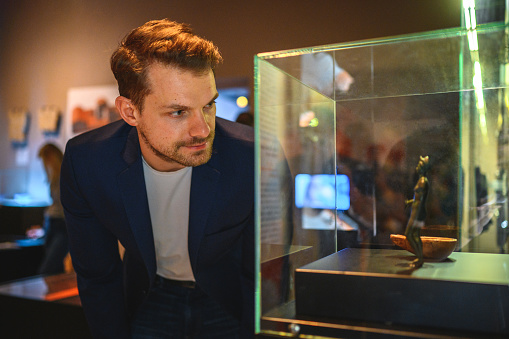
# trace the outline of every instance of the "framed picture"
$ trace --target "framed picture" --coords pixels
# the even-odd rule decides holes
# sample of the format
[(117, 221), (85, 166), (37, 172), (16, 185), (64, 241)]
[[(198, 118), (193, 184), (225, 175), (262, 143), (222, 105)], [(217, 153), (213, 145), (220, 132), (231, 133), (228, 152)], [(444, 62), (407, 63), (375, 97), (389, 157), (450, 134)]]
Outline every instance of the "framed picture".
[(115, 100), (118, 95), (118, 89), (116, 85), (107, 85), (103, 86), (97, 86), (70, 88), (67, 95), (67, 115), (66, 122), (68, 139), (76, 135), (95, 128), (100, 127), (121, 118), (115, 107)]

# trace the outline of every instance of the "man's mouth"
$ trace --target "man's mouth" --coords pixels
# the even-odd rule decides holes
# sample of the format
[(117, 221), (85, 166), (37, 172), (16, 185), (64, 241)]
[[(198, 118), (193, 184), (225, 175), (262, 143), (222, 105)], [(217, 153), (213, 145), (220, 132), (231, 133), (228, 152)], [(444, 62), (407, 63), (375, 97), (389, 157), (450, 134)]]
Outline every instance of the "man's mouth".
[(189, 149), (189, 150), (198, 151), (207, 149), (210, 145), (212, 145), (214, 138), (214, 133), (213, 133), (208, 136), (204, 138), (194, 138), (185, 142), (179, 143), (181, 144), (176, 147), (183, 147)]
[(187, 145), (186, 147), (193, 150), (201, 150), (206, 148), (208, 143), (206, 142), (204, 142), (199, 144), (195, 144)]

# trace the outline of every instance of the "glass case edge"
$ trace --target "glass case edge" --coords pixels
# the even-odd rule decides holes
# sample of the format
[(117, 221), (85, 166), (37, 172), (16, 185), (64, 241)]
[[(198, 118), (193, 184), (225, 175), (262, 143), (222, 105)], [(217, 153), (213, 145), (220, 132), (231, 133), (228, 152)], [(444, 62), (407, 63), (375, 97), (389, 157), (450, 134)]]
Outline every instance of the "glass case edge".
[[(350, 48), (364, 46), (384, 44), (396, 42), (402, 42), (418, 38), (423, 39), (430, 39), (441, 35), (446, 36), (454, 36), (467, 34), (469, 30), (462, 27), (453, 27), (444, 29), (398, 35), (380, 38), (367, 39), (348, 42), (344, 42), (326, 45), (322, 45), (311, 47), (295, 49), (281, 50), (269, 52), (256, 53), (255, 58), (262, 59), (268, 59), (281, 58), (317, 52), (324, 52), (334, 50)], [(481, 32), (493, 29), (505, 27), (508, 28), (509, 24), (502, 22), (492, 22), (478, 25), (475, 30)]]
[(261, 314), (261, 268), (259, 264), (261, 256), (261, 226), (260, 213), (258, 213), (261, 207), (259, 198), (260, 194), (260, 182), (259, 184), (261, 162), (260, 151), (259, 115), (259, 87), (260, 83), (259, 64), (260, 60), (255, 54), (254, 59), (254, 108), (255, 158), (255, 227), (255, 262), (255, 310), (254, 314), (255, 318), (255, 333), (260, 333), (261, 328), (260, 324)]

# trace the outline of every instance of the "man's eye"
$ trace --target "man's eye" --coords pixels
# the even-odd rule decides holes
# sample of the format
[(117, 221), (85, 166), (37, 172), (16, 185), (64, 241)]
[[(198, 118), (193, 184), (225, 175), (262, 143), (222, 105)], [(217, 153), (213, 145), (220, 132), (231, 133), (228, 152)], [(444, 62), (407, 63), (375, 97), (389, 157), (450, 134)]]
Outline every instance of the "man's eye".
[(215, 105), (216, 101), (212, 101), (212, 102), (206, 105), (205, 107), (208, 108), (213, 107)]
[(170, 115), (175, 117), (180, 116), (181, 116), (185, 113), (184, 112), (183, 110), (179, 110), (177, 111), (171, 112)]

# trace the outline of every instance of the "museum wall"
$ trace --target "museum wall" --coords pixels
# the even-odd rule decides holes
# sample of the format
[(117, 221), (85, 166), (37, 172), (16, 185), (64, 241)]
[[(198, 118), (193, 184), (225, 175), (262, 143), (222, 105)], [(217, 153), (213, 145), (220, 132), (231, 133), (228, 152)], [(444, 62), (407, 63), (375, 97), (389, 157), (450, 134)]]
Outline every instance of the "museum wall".
[[(393, 0), (389, 1), (371, 0), (348, 1), (330, 0), (311, 1), (307, 0), (280, 1), (274, 0), (248, 1), (217, 1), (126, 0), (122, 1), (102, 0), (57, 0), (53, 1), (33, 0), (9, 0), (0, 2), (0, 159), (0, 174), (5, 174), (0, 184), (0, 194), (10, 190), (22, 191), (43, 181), (42, 167), (36, 156), (37, 150), (44, 142), (53, 141), (62, 146), (67, 138), (62, 127), (58, 135), (44, 135), (37, 125), (37, 111), (45, 105), (55, 105), (61, 109), (64, 115), (62, 126), (66, 125), (65, 113), (68, 88), (115, 84), (109, 68), (109, 56), (120, 40), (129, 30), (151, 19), (167, 17), (178, 21), (190, 23), (197, 33), (215, 42), (223, 54), (225, 62), (217, 71), (217, 78), (248, 78), (252, 84), (253, 70), (253, 56), (257, 53), (366, 39), (460, 26), (460, 0), (429, 0), (425, 1)], [(31, 115), (28, 137), (24, 145), (14, 145), (9, 138), (7, 112), (14, 108), (25, 108)], [(5, 176), (14, 171), (23, 175)]]

